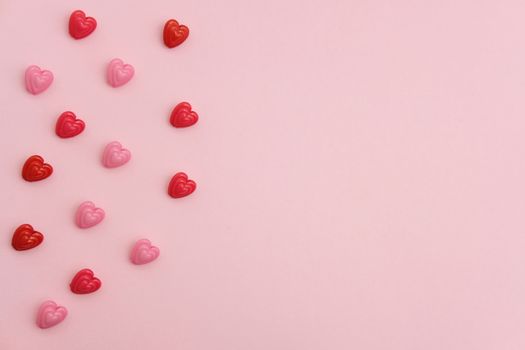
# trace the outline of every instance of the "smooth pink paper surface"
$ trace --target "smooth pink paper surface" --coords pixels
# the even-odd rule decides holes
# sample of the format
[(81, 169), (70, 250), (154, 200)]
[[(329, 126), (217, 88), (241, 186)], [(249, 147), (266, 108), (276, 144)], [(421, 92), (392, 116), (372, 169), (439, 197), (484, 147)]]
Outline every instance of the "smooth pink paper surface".
[[(101, 1), (4, 1), (0, 5), (0, 208), (0, 350), (54, 349), (301, 350), (520, 350), (525, 348), (525, 24), (523, 1), (435, 0), (349, 0)], [(34, 322), (39, 304), (49, 298), (69, 309), (68, 319), (55, 327), (41, 331)], [(92, 295), (74, 296), (67, 286), (72, 275), (81, 268), (91, 268), (103, 282), (103, 289)], [(39, 183), (25, 183), (19, 173), (24, 160), (37, 153), (54, 166), (53, 176)], [(31, 251), (17, 252), (9, 244), (14, 229), (27, 222), (45, 235), (44, 243)], [(36, 97), (24, 88), (24, 71), (31, 63), (54, 72), (53, 86)], [(106, 209), (106, 220), (87, 231), (76, 228), (74, 220), (75, 209), (87, 199)], [(135, 66), (136, 75), (130, 83), (114, 90), (106, 82), (106, 64), (116, 56)], [(99, 162), (105, 144), (116, 139), (132, 151), (134, 159), (119, 169), (105, 169)], [(66, 32), (70, 12), (80, 8), (99, 22), (95, 33), (77, 41)], [(57, 116), (69, 109), (86, 122), (86, 131), (72, 139), (59, 139), (53, 132)], [(137, 267), (129, 262), (130, 249), (138, 238), (149, 238), (163, 253), (153, 263)], [(191, 28), (188, 40), (172, 51), (162, 44), (162, 25), (172, 17)], [(187, 100), (200, 115), (199, 123), (189, 129), (174, 129), (168, 121), (172, 107)], [(166, 192), (170, 177), (182, 170), (198, 183), (198, 190), (187, 198), (171, 199)]]

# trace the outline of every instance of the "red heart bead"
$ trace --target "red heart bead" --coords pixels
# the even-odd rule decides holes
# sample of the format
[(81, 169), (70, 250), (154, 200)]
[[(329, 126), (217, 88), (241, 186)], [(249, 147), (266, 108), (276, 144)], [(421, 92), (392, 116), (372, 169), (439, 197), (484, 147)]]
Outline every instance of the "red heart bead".
[(166, 22), (164, 28), (163, 35), (163, 39), (166, 46), (170, 48), (173, 48), (183, 43), (187, 38), (189, 34), (189, 28), (184, 25), (180, 25), (175, 19), (171, 19)]
[(195, 124), (198, 120), (198, 114), (190, 109), (192, 109), (191, 105), (187, 102), (182, 102), (176, 105), (171, 114), (170, 123), (175, 127), (179, 128), (188, 127)]
[(83, 269), (78, 271), (72, 280), (70, 284), (70, 288), (73, 293), (78, 294), (87, 294), (92, 293), (98, 290), (101, 286), (101, 280), (94, 276), (93, 271), (89, 269)]
[(25, 180), (30, 182), (39, 181), (44, 179), (48, 177), (53, 173), (53, 169), (51, 165), (45, 163), (42, 157), (38, 155), (33, 155), (28, 158), (25, 163), (22, 170), (22, 176)]
[(85, 127), (85, 123), (81, 119), (77, 119), (76, 115), (73, 112), (67, 111), (62, 113), (57, 120), (55, 130), (57, 135), (62, 138), (70, 138), (75, 136), (79, 134), (83, 131)]
[(75, 10), (71, 15), (69, 21), (69, 32), (72, 37), (76, 39), (80, 39), (85, 37), (91, 34), (96, 28), (97, 24), (96, 20), (92, 17), (86, 17), (85, 13), (80, 10)]
[(175, 198), (179, 198), (187, 196), (194, 192), (196, 188), (196, 183), (192, 180), (188, 179), (188, 176), (183, 172), (179, 172), (173, 176), (169, 184), (168, 189), (168, 193), (171, 197)]
[(39, 232), (35, 231), (31, 225), (27, 224), (21, 224), (15, 231), (12, 238), (12, 245), (14, 249), (19, 251), (31, 249), (37, 246), (43, 242), (44, 236)]

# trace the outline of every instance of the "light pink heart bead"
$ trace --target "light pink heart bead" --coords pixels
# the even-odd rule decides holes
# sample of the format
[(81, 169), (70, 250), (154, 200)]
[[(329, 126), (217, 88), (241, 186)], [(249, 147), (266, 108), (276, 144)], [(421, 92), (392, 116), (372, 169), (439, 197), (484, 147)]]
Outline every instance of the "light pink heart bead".
[(130, 150), (125, 149), (119, 142), (115, 141), (109, 143), (105, 148), (103, 153), (102, 162), (105, 167), (109, 168), (113, 168), (118, 167), (123, 165), (129, 161), (131, 157)]
[(134, 70), (133, 66), (129, 64), (125, 64), (121, 59), (115, 57), (109, 64), (107, 70), (107, 80), (109, 84), (113, 87), (118, 87), (123, 85), (130, 81), (134, 74)]
[(79, 228), (88, 228), (96, 225), (102, 221), (105, 217), (105, 213), (103, 209), (97, 208), (93, 202), (89, 201), (84, 201), (78, 208), (76, 212), (75, 221)]
[(25, 74), (25, 83), (27, 91), (35, 95), (40, 93), (46, 90), (52, 83), (54, 78), (52, 72), (47, 70), (41, 70), (37, 65), (31, 65), (26, 69)]
[(158, 247), (152, 245), (148, 239), (142, 239), (137, 241), (132, 249), (130, 257), (132, 263), (138, 265), (149, 263), (158, 258), (160, 251)]
[(37, 315), (37, 320), (36, 322), (38, 326), (43, 329), (49, 328), (56, 325), (61, 322), (65, 319), (68, 313), (67, 309), (63, 306), (59, 306), (54, 302), (49, 300), (44, 302), (43, 302), (39, 308)]

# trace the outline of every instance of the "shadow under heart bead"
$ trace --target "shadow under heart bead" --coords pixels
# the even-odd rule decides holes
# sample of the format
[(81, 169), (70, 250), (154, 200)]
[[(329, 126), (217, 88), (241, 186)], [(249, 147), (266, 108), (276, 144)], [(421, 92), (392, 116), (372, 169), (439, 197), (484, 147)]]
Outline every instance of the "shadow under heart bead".
[(102, 160), (102, 164), (107, 168), (114, 168), (119, 167), (127, 163), (131, 158), (131, 152), (123, 147), (119, 142), (115, 141), (107, 144), (103, 152)]
[(36, 95), (46, 90), (52, 83), (54, 79), (52, 72), (47, 70), (43, 70), (39, 67), (35, 65), (31, 65), (26, 69), (25, 74), (25, 83), (27, 91), (34, 95)]
[(76, 225), (80, 228), (89, 228), (98, 224), (105, 218), (105, 212), (103, 209), (96, 207), (94, 203), (90, 201), (84, 201), (78, 208), (76, 212), (75, 219)]
[(107, 80), (110, 85), (115, 88), (123, 85), (130, 81), (134, 75), (135, 72), (133, 66), (129, 64), (125, 64), (121, 59), (117, 58), (111, 60), (107, 68)]
[(41, 244), (44, 238), (43, 234), (34, 230), (32, 226), (28, 224), (22, 224), (17, 228), (13, 234), (12, 241), (12, 246), (15, 250), (19, 251), (28, 250), (36, 247)]
[(38, 326), (43, 329), (49, 328), (55, 326), (61, 322), (67, 317), (68, 313), (67, 309), (65, 307), (57, 305), (54, 301), (48, 300), (41, 304), (37, 313), (37, 318), (36, 322)]
[(87, 294), (92, 293), (96, 291), (101, 288), (102, 282), (98, 278), (94, 276), (94, 274), (92, 270), (86, 268), (81, 270), (77, 272), (70, 283), (70, 288), (73, 293), (78, 294)]
[(22, 175), (23, 179), (29, 182), (41, 181), (41, 180), (45, 179), (50, 176), (53, 172), (53, 168), (50, 164), (44, 163), (44, 159), (38, 155), (32, 155), (26, 160), (22, 169)]
[(136, 265), (140, 265), (149, 263), (158, 258), (160, 251), (158, 247), (152, 245), (148, 239), (139, 239), (134, 245), (131, 252), (130, 257), (131, 262)]

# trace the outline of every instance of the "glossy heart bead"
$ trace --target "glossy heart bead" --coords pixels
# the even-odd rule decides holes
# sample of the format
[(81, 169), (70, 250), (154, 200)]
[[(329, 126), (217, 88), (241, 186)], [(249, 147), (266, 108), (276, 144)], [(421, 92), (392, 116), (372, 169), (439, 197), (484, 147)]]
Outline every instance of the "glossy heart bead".
[(187, 102), (182, 102), (177, 104), (171, 113), (170, 122), (174, 127), (181, 128), (188, 127), (194, 125), (198, 120), (198, 114), (192, 110), (191, 105)]
[(107, 80), (109, 84), (113, 87), (118, 87), (123, 85), (130, 81), (134, 74), (134, 68), (129, 64), (125, 64), (120, 58), (114, 58), (109, 64), (107, 70)]
[(145, 264), (150, 262), (156, 259), (160, 254), (159, 248), (155, 247), (151, 243), (148, 239), (141, 239), (136, 242), (132, 249), (130, 257), (132, 263), (138, 265)]
[(86, 17), (85, 13), (80, 10), (76, 10), (70, 15), (69, 24), (69, 32), (72, 37), (76, 39), (81, 39), (91, 34), (96, 28), (97, 24), (96, 20), (92, 17)]
[(179, 198), (187, 196), (194, 192), (196, 188), (196, 183), (192, 180), (188, 179), (188, 176), (183, 172), (179, 172), (174, 175), (171, 180), (168, 187), (168, 193), (171, 197), (175, 198)]
[(30, 182), (39, 181), (44, 179), (48, 177), (53, 173), (53, 169), (51, 165), (45, 163), (42, 157), (38, 155), (33, 155), (28, 158), (25, 163), (22, 170), (22, 176), (25, 180)]
[(86, 268), (78, 271), (70, 283), (70, 288), (73, 293), (78, 294), (87, 294), (92, 293), (96, 291), (100, 288), (102, 283), (98, 278), (94, 276), (94, 274), (92, 270)]
[(163, 32), (163, 39), (166, 46), (170, 48), (173, 48), (181, 44), (186, 40), (189, 35), (189, 28), (184, 25), (180, 25), (175, 19), (169, 19), (165, 24)]
[(85, 123), (81, 119), (77, 119), (76, 115), (73, 112), (67, 111), (62, 113), (57, 120), (56, 124), (55, 131), (58, 136), (62, 138), (70, 138), (75, 136), (79, 134), (83, 131), (85, 127)]
[(105, 217), (105, 212), (102, 208), (97, 208), (93, 202), (89, 201), (84, 201), (78, 208), (76, 212), (75, 221), (79, 228), (89, 228), (96, 225), (102, 221)]
[(35, 231), (31, 225), (27, 224), (21, 224), (15, 231), (12, 238), (12, 245), (15, 250), (21, 251), (30, 249), (34, 248), (42, 243), (44, 236), (39, 232)]
[(46, 90), (52, 83), (54, 78), (52, 72), (45, 70), (41, 70), (37, 65), (31, 65), (26, 69), (25, 74), (25, 83), (27, 91), (35, 95), (40, 93)]
[(62, 306), (58, 306), (54, 301), (48, 300), (41, 304), (37, 313), (37, 318), (36, 322), (38, 326), (43, 329), (49, 328), (58, 324), (63, 321), (66, 317), (68, 313), (67, 309)]
[(131, 157), (130, 151), (122, 147), (121, 143), (115, 141), (108, 144), (105, 148), (103, 153), (102, 162), (105, 167), (109, 168), (113, 168), (118, 167), (123, 165), (129, 161)]

